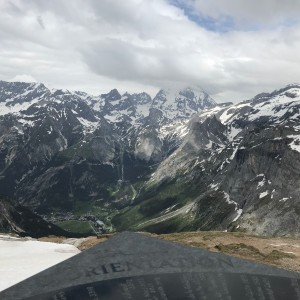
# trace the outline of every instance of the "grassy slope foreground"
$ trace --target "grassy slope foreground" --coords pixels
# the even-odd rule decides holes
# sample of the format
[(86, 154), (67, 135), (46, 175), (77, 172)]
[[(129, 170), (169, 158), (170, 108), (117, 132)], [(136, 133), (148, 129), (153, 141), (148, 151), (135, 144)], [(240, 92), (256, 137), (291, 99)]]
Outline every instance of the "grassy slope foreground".
[[(203, 231), (201, 232), (187, 232), (167, 234), (157, 235), (151, 234), (151, 236), (187, 245), (204, 249), (215, 252), (221, 252), (229, 255), (251, 260), (262, 263), (267, 264), (286, 269), (300, 272), (300, 238), (283, 238), (285, 237), (272, 238), (252, 235), (241, 233), (222, 232), (212, 231)], [(85, 250), (110, 238), (113, 235), (103, 235), (101, 238), (91, 237), (80, 239), (69, 239), (54, 237), (43, 238), (39, 240), (61, 243), (71, 243), (78, 247), (81, 250)]]

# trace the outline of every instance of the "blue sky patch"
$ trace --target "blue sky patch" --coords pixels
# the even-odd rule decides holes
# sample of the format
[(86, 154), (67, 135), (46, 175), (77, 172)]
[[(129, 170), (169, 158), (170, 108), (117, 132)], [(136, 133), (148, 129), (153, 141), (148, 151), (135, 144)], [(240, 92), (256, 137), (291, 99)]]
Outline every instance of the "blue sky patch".
[(210, 31), (221, 32), (227, 32), (233, 30), (235, 30), (235, 24), (234, 19), (228, 16), (225, 16), (219, 19), (211, 18), (213, 17), (203, 15), (198, 12), (194, 11), (193, 7), (182, 0), (169, 0), (169, 3), (183, 10), (184, 14), (192, 21), (199, 25), (199, 26), (204, 28)]

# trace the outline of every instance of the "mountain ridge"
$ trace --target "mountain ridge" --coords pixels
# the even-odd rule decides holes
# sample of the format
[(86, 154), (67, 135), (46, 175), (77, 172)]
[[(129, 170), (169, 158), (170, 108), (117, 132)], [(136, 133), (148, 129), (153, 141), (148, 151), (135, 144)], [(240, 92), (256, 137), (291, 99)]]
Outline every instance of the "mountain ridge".
[[(0, 191), (51, 219), (50, 212), (73, 212), (77, 221), (82, 213), (89, 212), (96, 215), (113, 229), (120, 230), (128, 229), (167, 232), (190, 230), (239, 230), (262, 234), (279, 235), (299, 235), (300, 229), (297, 224), (299, 200), (299, 172), (300, 86), (296, 83), (270, 93), (263, 93), (243, 102), (218, 104), (203, 91), (195, 92), (188, 88), (171, 94), (161, 89), (153, 99), (145, 93), (132, 94), (126, 93), (122, 95), (115, 89), (108, 93), (93, 97), (85, 93), (56, 90), (51, 91), (42, 85), (11, 84), (11, 90), (5, 90), (5, 83), (0, 82), (0, 110), (3, 114), (0, 119)], [(26, 103), (18, 112), (12, 109), (10, 115), (1, 107), (12, 104), (19, 105)], [(288, 182), (285, 187), (280, 181)]]

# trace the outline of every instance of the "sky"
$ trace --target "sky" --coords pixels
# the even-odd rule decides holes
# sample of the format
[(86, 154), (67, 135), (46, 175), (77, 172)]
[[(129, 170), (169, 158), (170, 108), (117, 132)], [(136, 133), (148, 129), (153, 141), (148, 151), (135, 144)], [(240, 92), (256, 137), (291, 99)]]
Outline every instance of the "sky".
[(181, 88), (189, 86), (202, 88), (218, 102), (235, 102), (251, 98), (261, 92), (270, 92), (288, 84), (300, 82), (300, 0), (109, 0), (10, 0), (0, 0), (0, 80), (15, 81), (39, 81), (51, 88), (60, 88), (85, 91), (96, 95), (116, 88), (121, 92), (137, 92), (146, 91), (153, 96), (161, 88)]

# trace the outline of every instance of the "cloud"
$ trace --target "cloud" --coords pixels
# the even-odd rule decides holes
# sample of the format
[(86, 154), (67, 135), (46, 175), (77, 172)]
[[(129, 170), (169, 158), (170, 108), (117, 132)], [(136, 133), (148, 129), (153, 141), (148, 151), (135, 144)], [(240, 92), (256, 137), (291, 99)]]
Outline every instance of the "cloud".
[[(12, 78), (18, 74), (28, 74), (52, 87), (85, 90), (95, 93), (102, 93), (116, 87), (123, 91), (147, 91), (153, 94), (162, 86), (176, 86), (195, 85), (203, 88), (219, 101), (235, 101), (249, 98), (262, 91), (270, 91), (292, 82), (300, 81), (300, 24), (295, 22), (286, 23), (289, 16), (296, 19), (297, 1), (290, 1), (290, 7), (286, 7), (278, 1), (251, 1), (253, 7), (248, 7), (245, 0), (201, 1), (184, 1), (178, 0), (170, 2), (166, 0), (135, 0), (121, 1), (113, 0), (89, 1), (45, 0), (11, 1), (5, 0), (0, 2), (0, 79), (5, 80)], [(233, 25), (227, 25), (226, 30), (212, 30), (224, 25), (221, 18), (229, 18), (233, 20)], [(244, 26), (241, 20), (246, 20), (254, 28), (257, 22), (264, 21), (264, 26), (250, 30), (248, 25)], [(203, 16), (202, 23), (190, 18), (191, 14)], [(217, 27), (212, 23), (210, 29), (206, 23), (208, 19), (218, 23)], [(274, 15), (268, 11), (265, 2), (269, 3), (269, 10), (274, 11)], [(245, 6), (238, 6), (242, 1)]]
[(22, 75), (17, 75), (12, 78), (9, 80), (7, 81), (16, 82), (25, 82), (29, 83), (36, 82), (38, 81), (33, 77), (31, 75), (25, 74), (20, 74)]
[(43, 20), (41, 16), (37, 16), (37, 20), (38, 24), (42, 27), (41, 28), (45, 30), (45, 26)]

